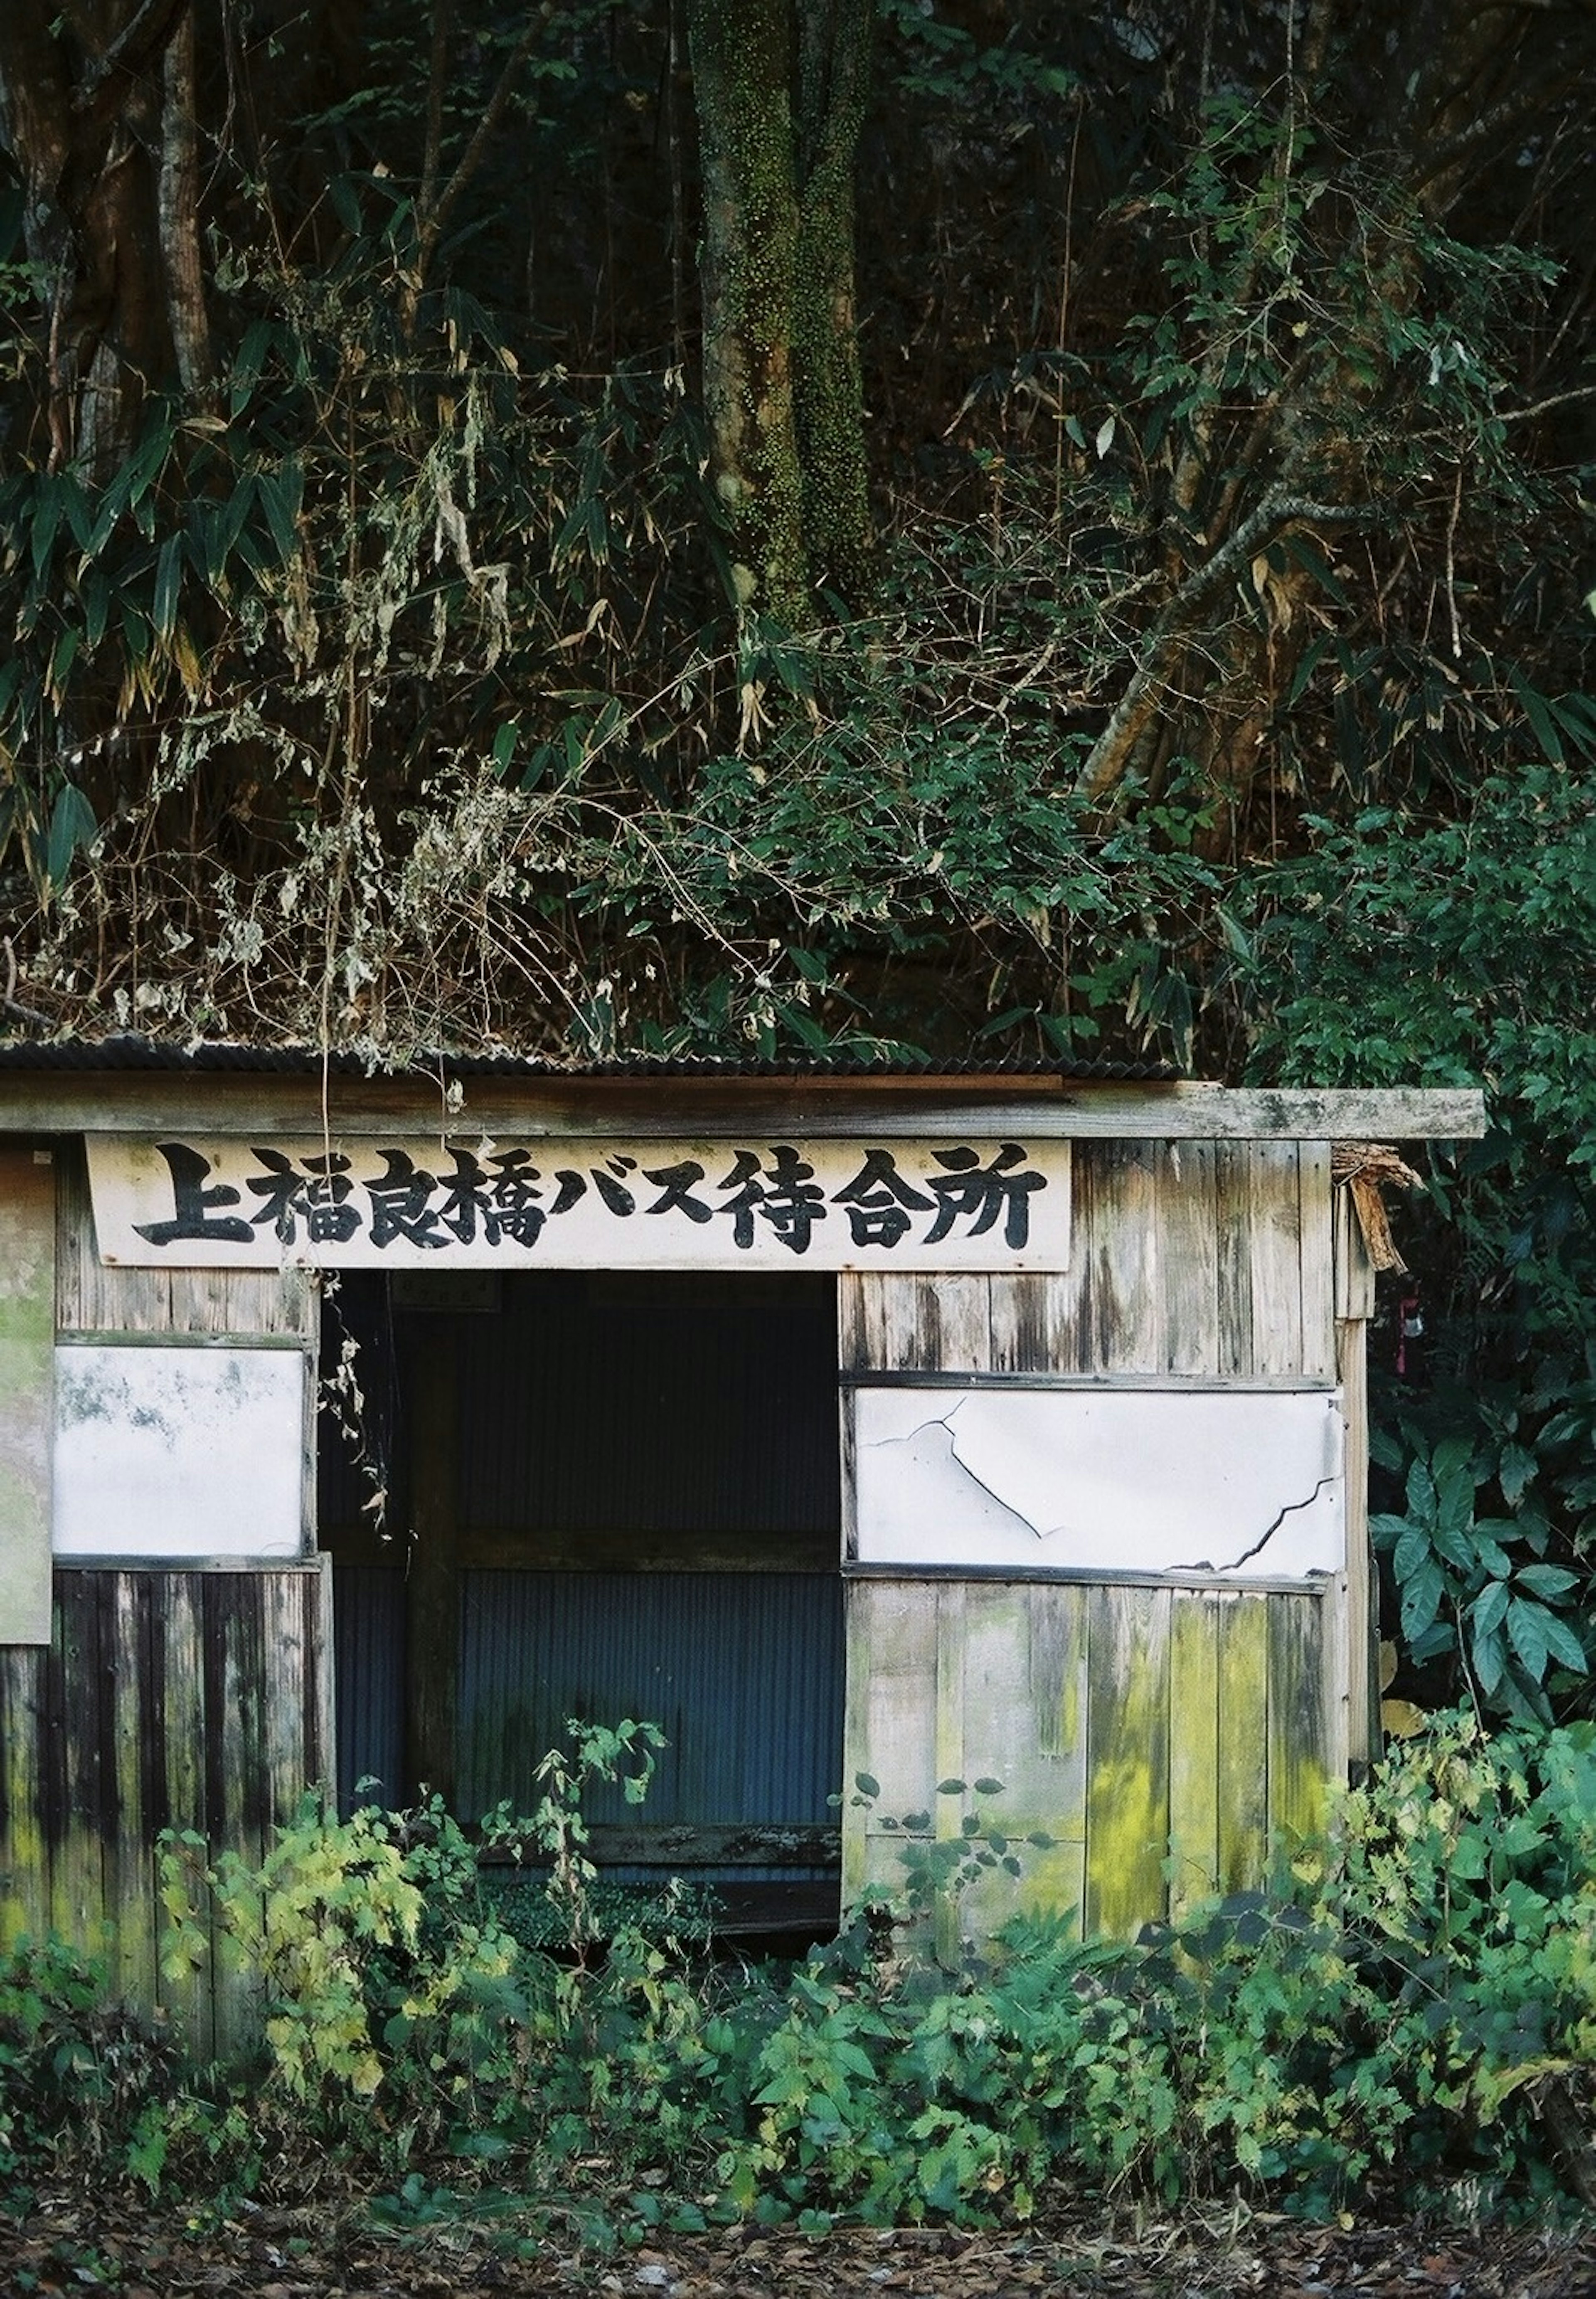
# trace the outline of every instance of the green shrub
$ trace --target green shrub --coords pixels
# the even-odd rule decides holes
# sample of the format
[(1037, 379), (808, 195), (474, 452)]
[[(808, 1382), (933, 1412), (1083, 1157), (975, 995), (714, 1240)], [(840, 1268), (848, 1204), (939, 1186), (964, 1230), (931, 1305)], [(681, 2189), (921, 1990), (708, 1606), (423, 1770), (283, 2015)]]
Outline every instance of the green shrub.
[(544, 1802), (527, 1822), (495, 1816), (489, 1838), (527, 1856), (514, 1897), (543, 1900), (544, 1920), (507, 1919), (503, 1880), (435, 1801), (416, 1813), (337, 1816), (309, 1802), (254, 1870), (182, 1839), (168, 1847), (169, 1970), (191, 1966), (207, 1924), (252, 1960), (262, 1987), (258, 2057), (202, 2080), (105, 2004), (104, 1979), (54, 1946), (21, 1951), (0, 1972), (0, 2175), (12, 2186), (64, 2151), (146, 2180), (243, 2186), (301, 2172), (315, 2154), (418, 2193), (486, 2178), (626, 2228), (752, 2217), (819, 2229), (841, 2214), (877, 2221), (1025, 2220), (1060, 2185), (1189, 2197), (1234, 2192), (1327, 2211), (1386, 2179), (1467, 2191), (1471, 2208), (1547, 2195), (1569, 2171), (1548, 2134), (1576, 2130), (1596, 2097), (1596, 1727), (1484, 1732), (1472, 1716), (1451, 1716), (1402, 1747), (1338, 1808), (1332, 1838), (1297, 1863), (1276, 1894), (1232, 1897), (1126, 1944), (1080, 1944), (1068, 1921), (1026, 1920), (946, 1963), (952, 1928), (927, 1923), (928, 1898), (1014, 1856), (986, 1813), (945, 1874), (910, 1864), (897, 1905), (860, 1908), (834, 1940), (791, 1966), (715, 1960), (690, 1895), (603, 1906), (579, 1821), (582, 1787), (595, 1775), (647, 1782), (653, 1730), (586, 1728), (544, 1768)]

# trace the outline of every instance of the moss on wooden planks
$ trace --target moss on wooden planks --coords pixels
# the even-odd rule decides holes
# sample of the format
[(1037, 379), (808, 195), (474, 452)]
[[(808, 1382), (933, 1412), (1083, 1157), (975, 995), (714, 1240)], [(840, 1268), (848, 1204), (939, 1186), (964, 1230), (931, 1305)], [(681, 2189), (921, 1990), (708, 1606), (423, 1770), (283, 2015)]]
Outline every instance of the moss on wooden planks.
[(169, 1825), (258, 1861), (272, 1827), (290, 1817), (304, 1789), (317, 1780), (326, 1752), (320, 1656), (328, 1625), (320, 1571), (283, 1566), (213, 1573), (105, 1568), (59, 1572), (53, 1643), (0, 1651), (0, 1944), (53, 1930), (82, 1952), (106, 1957), (120, 1994), (146, 2012), (163, 2003), (191, 2054), (199, 2058), (245, 2034), (254, 1982), (220, 1946), (206, 1970), (177, 1979), (157, 1973), (156, 1838)]
[(50, 1638), (51, 1452), (54, 1432), (54, 1176), (50, 1162), (37, 1163), (32, 1150), (0, 1150), (0, 1642), (40, 1645)]
[[(1078, 1914), (1088, 1934), (1124, 1937), (1210, 1894), (1262, 1888), (1275, 1845), (1285, 1852), (1322, 1822), (1326, 1805), (1323, 1600), (1320, 1596), (1217, 1589), (906, 1580), (851, 1585), (848, 1787), (861, 1771), (881, 1784), (873, 1810), (844, 1810), (844, 1897), (901, 1881), (896, 1838), (881, 1822), (925, 1810), (930, 1832), (956, 1835), (971, 1810), (1010, 1840), (1023, 1858), (1020, 1880), (991, 1872), (966, 1896), (960, 1917), (967, 1933), (991, 1932), (1016, 1910)], [(1002, 1781), (999, 1796), (936, 1797), (936, 1777)], [(1023, 1842), (1034, 1831), (1053, 1839), (1044, 1849)]]

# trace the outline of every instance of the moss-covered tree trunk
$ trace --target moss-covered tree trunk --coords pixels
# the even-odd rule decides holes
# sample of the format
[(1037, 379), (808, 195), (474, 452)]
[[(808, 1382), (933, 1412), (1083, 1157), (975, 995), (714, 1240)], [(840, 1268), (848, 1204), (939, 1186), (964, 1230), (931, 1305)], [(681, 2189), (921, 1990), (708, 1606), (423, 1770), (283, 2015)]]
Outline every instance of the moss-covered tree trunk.
[(698, 113), (703, 189), (702, 274), (704, 389), (715, 485), (733, 526), (737, 606), (796, 623), (806, 612), (809, 588), (793, 382), (793, 323), (798, 229), (791, 98), (793, 38), (788, 0), (691, 0), (689, 34)]
[(798, 227), (794, 323), (794, 394), (802, 479), (803, 527), (811, 574), (856, 601), (863, 585), (871, 538), (862, 394), (855, 314), (855, 158), (868, 93), (871, 14), (870, 0), (803, 0), (799, 28), (797, 136)]
[(854, 319), (854, 162), (869, 79), (869, 0), (807, 0), (796, 20), (789, 0), (690, 0), (689, 28), (702, 172), (703, 373), (714, 479), (733, 528), (737, 606), (790, 625), (806, 620), (819, 579), (857, 593), (869, 535), (861, 394)]

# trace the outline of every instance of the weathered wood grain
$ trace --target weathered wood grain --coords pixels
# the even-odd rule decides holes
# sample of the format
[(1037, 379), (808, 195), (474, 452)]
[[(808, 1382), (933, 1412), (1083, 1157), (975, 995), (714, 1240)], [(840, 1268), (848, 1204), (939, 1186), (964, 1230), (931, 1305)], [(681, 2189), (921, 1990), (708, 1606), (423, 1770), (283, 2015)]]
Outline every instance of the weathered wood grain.
[(204, 1838), (209, 1855), (229, 1848), (254, 1862), (324, 1767), (326, 1706), (319, 1679), (328, 1625), (320, 1570), (270, 1567), (212, 1573), (112, 1568), (61, 1570), (51, 1646), (0, 1651), (0, 1940), (54, 1929), (79, 1949), (104, 1957), (120, 1994), (147, 2013), (160, 2002), (195, 2056), (248, 2039), (254, 1980), (212, 1930), (201, 1970), (174, 1978), (157, 1970), (162, 1917), (157, 1895), (156, 1840), (166, 1827)]
[(1085, 1919), (1088, 1935), (1126, 1937), (1167, 1909), (1164, 1872), (1169, 1828), (1168, 1743), (1168, 1656), (1171, 1598), (1166, 1589), (1098, 1587), (1089, 1596), (1087, 1808)]
[(51, 1636), (51, 1461), (54, 1435), (55, 1174), (51, 1162), (37, 1163), (31, 1149), (0, 1149), (0, 1645), (46, 1645)]
[(1220, 1141), (1215, 1144), (1217, 1297), (1218, 1329), (1218, 1372), (1225, 1376), (1249, 1378), (1253, 1374), (1251, 1224), (1252, 1221), (1251, 1143)]
[(0, 1655), (0, 1945), (9, 1951), (22, 1938), (42, 1941), (50, 1929), (49, 1847), (46, 1839), (44, 1819), (46, 1800), (43, 1768), (45, 1674), (48, 1647), (15, 1647)]
[(1265, 1880), (1268, 1845), (1268, 1709), (1269, 1597), (1226, 1591), (1217, 1603), (1219, 1709), (1218, 1747), (1218, 1887), (1223, 1894), (1259, 1888)]
[(1215, 1592), (1183, 1591), (1172, 1598), (1169, 1672), (1169, 1795), (1170, 1913), (1176, 1917), (1218, 1888), (1220, 1729), (1219, 1624), (1223, 1599)]
[(1142, 1370), (1163, 1365), (1165, 1351), (1165, 1302), (1161, 1282), (1164, 1246), (1159, 1218), (1160, 1177), (1166, 1145), (1130, 1141), (1105, 1145), (1093, 1160), (1091, 1238), (1081, 1241), (1081, 1257), (1085, 1265), (1084, 1315), (1086, 1365), (1092, 1370)]
[(1342, 1183), (1334, 1190), (1333, 1224), (1334, 1283), (1334, 1314), (1338, 1320), (1367, 1320), (1374, 1316), (1376, 1307), (1376, 1274), (1349, 1188)]
[[(975, 1802), (968, 1788), (955, 1793), (948, 1784), (964, 1780), (967, 1759), (965, 1665), (968, 1588), (964, 1582), (943, 1582), (936, 1590), (936, 1671), (935, 1712), (935, 1790), (933, 1805), (933, 1834), (939, 1845), (962, 1837), (964, 1817)], [(946, 1962), (957, 1958), (961, 1938), (960, 1908), (953, 1895), (943, 1894), (935, 1912), (937, 1954)]]
[(929, 1079), (524, 1080), (462, 1076), (461, 1105), (445, 1110), (436, 1078), (332, 1078), (324, 1097), (320, 1076), (12, 1071), (0, 1075), (0, 1118), (12, 1132), (172, 1133), (193, 1128), (200, 1108), (207, 1133), (240, 1136), (266, 1132), (354, 1136), (420, 1130), (512, 1137), (675, 1134), (724, 1141), (771, 1131), (780, 1137), (890, 1139), (908, 1129), (929, 1140), (1019, 1133), (1085, 1139), (1479, 1139), (1484, 1129), (1484, 1095), (1472, 1089), (1237, 1090), (1201, 1083), (1118, 1083), (1005, 1076)]
[(1310, 1598), (1274, 1594), (1264, 1600), (1269, 1607), (1268, 1763), (1270, 1832), (1284, 1857), (1322, 1828), (1325, 1816), (1325, 1700), (1322, 1608)]
[(1301, 1196), (1298, 1150), (1293, 1142), (1252, 1144), (1248, 1152), (1251, 1181), (1249, 1241), (1251, 1299), (1251, 1370), (1259, 1374), (1299, 1370), (1303, 1363)]
[(1301, 1368), (1305, 1374), (1333, 1380), (1335, 1364), (1334, 1289), (1333, 1206), (1329, 1143), (1302, 1143), (1298, 1146), (1299, 1182), (1299, 1258), (1301, 1327)]
[(128, 1573), (117, 1573), (111, 1588), (110, 1698), (115, 1778), (107, 1847), (107, 1911), (112, 1928), (112, 1968), (116, 1988), (123, 2000), (142, 2005), (158, 2001), (158, 1932), (154, 1818), (146, 1797), (146, 1756), (154, 1739), (145, 1699), (149, 1662), (148, 1582)]
[(1160, 1278), (1163, 1301), (1164, 1366), (1172, 1373), (1217, 1376), (1220, 1369), (1219, 1300), (1219, 1253), (1216, 1143), (1205, 1141), (1162, 1144), (1159, 1176)]
[(1344, 1573), (1346, 1699), (1346, 1760), (1355, 1780), (1380, 1751), (1379, 1631), (1376, 1579), (1369, 1533), (1367, 1472), (1368, 1438), (1367, 1324), (1360, 1318), (1348, 1318), (1337, 1325), (1337, 1351), (1346, 1426), (1345, 1569)]

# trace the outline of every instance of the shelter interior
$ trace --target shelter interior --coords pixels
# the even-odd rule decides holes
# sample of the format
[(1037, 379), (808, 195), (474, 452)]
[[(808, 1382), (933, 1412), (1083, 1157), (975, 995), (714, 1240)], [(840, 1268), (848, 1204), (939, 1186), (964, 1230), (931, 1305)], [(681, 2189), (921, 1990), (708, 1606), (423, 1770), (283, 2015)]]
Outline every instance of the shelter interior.
[(322, 1336), (323, 1389), (342, 1401), (322, 1422), (318, 1508), (321, 1543), (334, 1558), (338, 1788), (345, 1807), (363, 1791), (399, 1803), (435, 1789), (469, 1823), (504, 1802), (521, 1813), (537, 1802), (536, 1764), (575, 1720), (648, 1719), (666, 1735), (644, 1806), (602, 1788), (588, 1802), (597, 1854), (620, 1880), (682, 1872), (711, 1885), (724, 1927), (827, 1922), (837, 1910), (844, 1659), (835, 1280), (804, 1274), (346, 1273), (328, 1292)]

